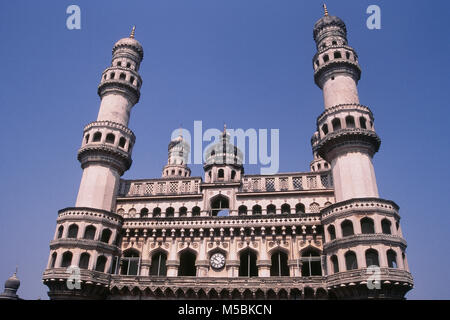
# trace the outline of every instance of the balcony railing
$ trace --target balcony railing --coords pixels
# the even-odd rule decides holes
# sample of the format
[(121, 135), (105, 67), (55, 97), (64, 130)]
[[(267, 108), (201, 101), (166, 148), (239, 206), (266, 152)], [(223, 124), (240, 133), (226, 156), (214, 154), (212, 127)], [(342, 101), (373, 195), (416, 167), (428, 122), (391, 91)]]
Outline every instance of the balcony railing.
[(181, 195), (187, 195), (200, 194), (200, 188), (201, 178), (183, 178), (178, 180), (168, 179), (152, 179), (135, 181), (123, 180), (121, 181), (119, 189), (119, 196), (124, 197), (154, 196)]
[(333, 188), (333, 181), (330, 171), (314, 173), (290, 174), (273, 176), (244, 176), (242, 185), (239, 191), (242, 192), (281, 192), (292, 191), (315, 190), (324, 190)]

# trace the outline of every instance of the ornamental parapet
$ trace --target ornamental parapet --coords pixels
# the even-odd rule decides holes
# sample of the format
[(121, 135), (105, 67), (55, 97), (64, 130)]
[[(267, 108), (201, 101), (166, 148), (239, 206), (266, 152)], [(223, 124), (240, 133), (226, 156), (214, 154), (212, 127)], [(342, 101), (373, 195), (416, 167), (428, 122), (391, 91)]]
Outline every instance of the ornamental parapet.
[(379, 198), (354, 198), (356, 199), (351, 199), (332, 204), (328, 206), (320, 211), (322, 223), (326, 224), (331, 222), (338, 218), (344, 218), (356, 214), (361, 214), (370, 212), (374, 212), (381, 213), (399, 218), (399, 207), (396, 203), (392, 201)]
[(123, 218), (119, 215), (109, 211), (99, 209), (83, 207), (68, 207), (58, 211), (57, 223), (61, 223), (67, 221), (93, 222), (97, 222), (116, 228), (121, 227), (123, 223)]
[(319, 276), (305, 278), (301, 277), (236, 277), (232, 278), (226, 277), (197, 277), (193, 276), (173, 277), (158, 277), (111, 275), (111, 291), (114, 292), (113, 289), (121, 290), (125, 288), (131, 292), (135, 287), (142, 291), (149, 290), (153, 292), (160, 291), (165, 292), (166, 289), (170, 289), (173, 293), (180, 289), (186, 294), (188, 290), (196, 293), (202, 290), (206, 294), (213, 289), (218, 293), (225, 289), (230, 293), (236, 290), (242, 294), (246, 289), (254, 293), (259, 290), (267, 293), (270, 289), (276, 293), (281, 290), (299, 289), (301, 291), (307, 287), (316, 290), (320, 288), (324, 289), (326, 286), (326, 278)]
[(343, 111), (345, 112), (354, 111), (359, 112), (359, 113), (368, 115), (373, 122), (374, 118), (373, 114), (369, 108), (367, 106), (359, 104), (339, 104), (328, 108), (319, 115), (317, 119), (317, 126), (320, 127), (324, 119), (328, 117)]
[[(367, 268), (353, 270), (341, 272), (336, 273), (327, 277), (327, 285), (329, 289), (333, 288), (344, 287), (350, 287), (358, 285), (366, 285), (369, 280), (374, 278), (374, 273), (370, 269), (368, 272)], [(404, 270), (397, 269), (393, 268), (380, 268), (380, 272), (376, 275), (380, 277), (379, 279), (383, 285), (393, 285), (406, 286), (413, 287), (413, 279), (410, 273)]]
[(378, 152), (381, 142), (381, 141), (377, 134), (372, 130), (357, 128), (346, 128), (344, 129), (340, 129), (327, 134), (316, 143), (313, 147), (313, 151), (317, 153), (328, 162), (330, 153), (341, 147), (352, 147), (356, 146), (359, 148), (366, 148), (371, 155)]
[[(138, 74), (129, 69), (119, 70), (115, 70), (120, 67), (113, 67), (105, 70), (102, 76), (102, 80), (98, 87), (98, 95), (102, 98), (105, 94), (112, 93), (120, 93), (124, 95), (131, 101), (133, 105), (139, 102), (140, 96), (140, 88), (142, 84), (142, 80)], [(119, 78), (122, 76), (119, 74), (123, 74), (126, 76), (123, 78)]]
[[(110, 274), (84, 269), (79, 269), (80, 273), (79, 272), (81, 284), (92, 284), (101, 285), (105, 287), (108, 287), (110, 280)], [(43, 274), (43, 281), (45, 285), (49, 282), (66, 281), (70, 276), (71, 278), (72, 273), (67, 271), (67, 268), (54, 268), (50, 269), (46, 269)]]
[(315, 63), (314, 80), (315, 82), (322, 90), (324, 82), (329, 79), (328, 78), (340, 73), (344, 73), (350, 75), (354, 78), (355, 82), (359, 81), (361, 74), (361, 69), (357, 61), (352, 60), (343, 58), (331, 59), (318, 66)]
[(275, 226), (295, 226), (307, 225), (309, 226), (321, 224), (320, 213), (313, 213), (309, 214), (285, 214), (261, 216), (257, 218), (250, 216), (207, 217), (169, 218), (162, 218), (145, 220), (138, 218), (130, 218), (125, 220), (123, 228), (136, 229), (166, 229), (168, 238), (170, 229), (190, 228), (207, 230), (210, 228), (232, 228), (236, 231), (245, 226), (257, 228), (265, 227), (266, 235), (270, 236), (270, 227)]
[(83, 169), (89, 165), (89, 164), (98, 163), (106, 164), (110, 166), (115, 168), (121, 176), (122, 174), (131, 167), (132, 161), (130, 153), (110, 144), (106, 143), (91, 145), (89, 144), (84, 146), (79, 149), (78, 154), (78, 159), (80, 162)]
[(86, 250), (94, 250), (106, 253), (116, 254), (120, 252), (120, 248), (117, 246), (105, 243), (100, 241), (95, 240), (81, 239), (68, 238), (64, 239), (58, 239), (50, 241), (50, 249), (53, 250), (61, 248), (74, 248)]
[(397, 245), (402, 248), (402, 251), (406, 249), (407, 245), (406, 241), (401, 237), (393, 235), (383, 234), (357, 234), (355, 235), (349, 236), (342, 238), (336, 239), (326, 243), (325, 242), (323, 246), (324, 250), (334, 250), (340, 248), (354, 247), (358, 245), (368, 245), (383, 244), (387, 246)]

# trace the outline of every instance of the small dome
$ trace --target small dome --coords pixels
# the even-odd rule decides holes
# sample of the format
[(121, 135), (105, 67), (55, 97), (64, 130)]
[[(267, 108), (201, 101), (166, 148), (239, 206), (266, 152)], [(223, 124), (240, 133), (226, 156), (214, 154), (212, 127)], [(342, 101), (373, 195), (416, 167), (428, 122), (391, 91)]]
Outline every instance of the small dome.
[(5, 283), (5, 289), (10, 289), (17, 290), (19, 288), (20, 284), (20, 280), (17, 277), (15, 272), (14, 275), (7, 279)]
[(337, 26), (343, 29), (345, 34), (346, 32), (346, 26), (344, 22), (340, 18), (335, 16), (325, 15), (316, 22), (314, 26), (314, 39), (316, 39), (317, 34), (324, 28), (330, 26)]
[(130, 47), (136, 50), (142, 58), (143, 56), (143, 48), (139, 41), (131, 37), (126, 37), (128, 38), (123, 38), (116, 42), (113, 48), (113, 52), (119, 48), (122, 47)]
[(221, 140), (218, 142), (210, 146), (206, 151), (206, 161), (205, 166), (216, 164), (230, 164), (240, 166), (242, 166), (243, 162), (243, 152), (230, 142), (231, 135), (224, 129), (224, 131), (221, 135)]

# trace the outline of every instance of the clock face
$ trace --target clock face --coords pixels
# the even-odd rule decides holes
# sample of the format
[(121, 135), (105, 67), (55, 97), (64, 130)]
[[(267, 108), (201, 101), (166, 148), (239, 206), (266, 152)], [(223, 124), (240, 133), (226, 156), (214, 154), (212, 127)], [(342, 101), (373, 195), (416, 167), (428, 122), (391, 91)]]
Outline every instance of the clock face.
[(221, 253), (216, 253), (212, 255), (210, 259), (210, 264), (212, 268), (216, 269), (220, 269), (224, 267), (225, 265), (225, 256)]

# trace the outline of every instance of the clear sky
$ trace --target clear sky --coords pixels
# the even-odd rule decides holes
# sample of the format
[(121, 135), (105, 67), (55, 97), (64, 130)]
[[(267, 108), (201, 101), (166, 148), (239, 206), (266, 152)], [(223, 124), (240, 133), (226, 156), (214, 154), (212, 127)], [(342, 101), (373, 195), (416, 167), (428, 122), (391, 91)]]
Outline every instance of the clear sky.
[[(192, 131), (194, 120), (203, 120), (203, 128), (222, 128), (224, 122), (231, 128), (280, 128), (280, 172), (308, 171), (311, 158), (310, 138), (314, 131), (316, 118), (323, 110), (322, 92), (313, 83), (312, 58), (315, 52), (312, 30), (315, 21), (322, 16), (321, 1), (275, 0), (245, 0), (59, 1), (0, 1), (1, 68), (0, 105), (2, 113), (0, 179), (0, 286), (19, 265), (20, 296), (27, 299), (47, 299), (47, 289), (40, 280), (47, 263), (50, 241), (54, 234), (58, 209), (74, 205), (82, 172), (76, 154), (81, 142), (83, 126), (96, 119), (100, 102), (96, 92), (102, 71), (110, 64), (112, 45), (120, 38), (128, 36), (132, 25), (137, 25), (136, 37), (144, 46), (144, 58), (140, 72), (143, 79), (140, 103), (133, 109), (129, 126), (137, 136), (132, 167), (123, 178), (158, 178), (167, 159), (167, 146), (172, 131), (181, 125)], [(380, 196), (399, 203), (403, 231), (408, 244), (407, 255), (416, 286), (407, 298), (435, 299), (450, 298), (449, 191), (449, 138), (447, 126), (450, 116), (449, 108), (449, 23), (450, 1), (346, 1), (328, 0), (329, 13), (341, 17), (347, 24), (349, 44), (357, 50), (362, 70), (359, 92), (361, 103), (370, 107), (374, 113), (376, 129), (383, 142), (374, 160)], [(81, 30), (67, 30), (66, 25), (66, 8), (71, 4), (80, 5), (82, 19)], [(381, 30), (368, 30), (366, 9), (372, 3), (381, 7)], [(202, 165), (191, 166), (194, 175), (202, 175)], [(259, 173), (258, 166), (248, 166), (245, 173)]]

